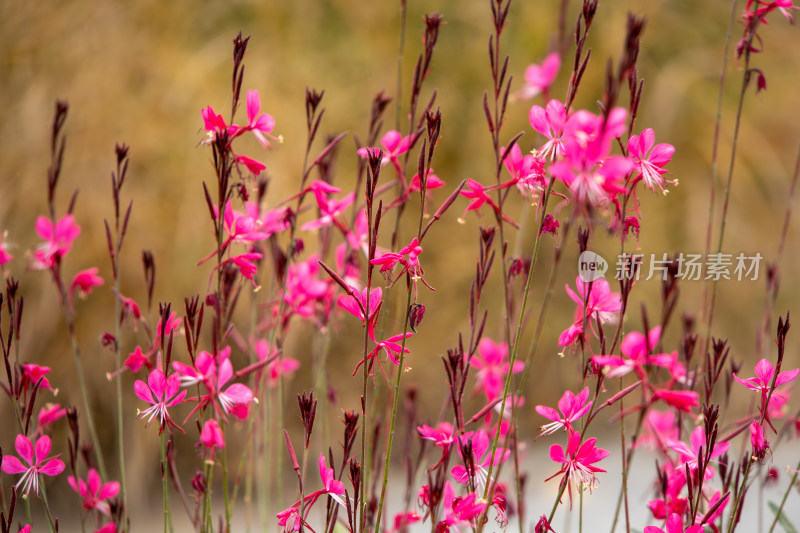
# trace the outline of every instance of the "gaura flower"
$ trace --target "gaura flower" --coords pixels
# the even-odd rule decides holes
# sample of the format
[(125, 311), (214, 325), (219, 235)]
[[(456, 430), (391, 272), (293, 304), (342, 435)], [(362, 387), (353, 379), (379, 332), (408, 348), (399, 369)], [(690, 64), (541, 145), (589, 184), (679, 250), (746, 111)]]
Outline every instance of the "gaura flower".
[(37, 496), (39, 492), (39, 474), (55, 476), (63, 472), (65, 465), (58, 457), (47, 457), (51, 448), (51, 440), (47, 435), (42, 436), (33, 444), (29, 438), (19, 433), (15, 440), (15, 449), (22, 461), (11, 455), (3, 456), (2, 471), (8, 474), (23, 474), (15, 486), (19, 490), (21, 486), (26, 497), (32, 488)]

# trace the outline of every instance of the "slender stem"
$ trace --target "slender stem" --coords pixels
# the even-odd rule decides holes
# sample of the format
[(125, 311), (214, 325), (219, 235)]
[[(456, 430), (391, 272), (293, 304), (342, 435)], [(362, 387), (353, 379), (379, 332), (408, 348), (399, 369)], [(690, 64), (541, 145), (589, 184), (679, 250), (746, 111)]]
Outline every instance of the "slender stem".
[(166, 431), (162, 431), (161, 436), (161, 466), (162, 488), (163, 514), (163, 523), (164, 533), (168, 533), (169, 529), (169, 507), (168, 494), (167, 471), (166, 444), (167, 445), (166, 437), (167, 435)]
[(747, 465), (735, 502), (730, 514), (727, 532), (732, 533), (735, 523), (741, 501), (744, 495), (745, 486), (748, 479), (751, 466), (754, 462), (754, 458), (751, 457)]
[(407, 293), (406, 311), (404, 323), (403, 337), (402, 337), (398, 368), (394, 391), (390, 429), (385, 460), (382, 486), (375, 523), (375, 533), (379, 533), (383, 508), (388, 480), (391, 455), (395, 431), (397, 410), (399, 403), (399, 399), (401, 378), (404, 373), (404, 362), (406, 338), (408, 332), (409, 322), (409, 318), (413, 288), (409, 285)]
[(780, 504), (775, 512), (775, 517), (772, 523), (768, 533), (773, 533), (774, 530), (778, 522), (787, 499), (789, 494), (797, 481), (798, 473), (800, 469), (800, 462), (799, 462), (787, 487), (785, 491)]
[(402, 72), (404, 52), (407, 14), (407, 0), (400, 0), (400, 30), (397, 63), (396, 100), (396, 120), (395, 129), (399, 131), (402, 112), (401, 98), (402, 90)]
[(560, 485), (558, 494), (554, 502), (552, 509), (548, 518), (548, 522), (551, 523), (553, 519), (564, 492), (566, 488), (569, 481), (567, 477), (564, 477)]
[(48, 502), (45, 488), (43, 483), (40, 487), (43, 505), (47, 518), (49, 526), (51, 533), (56, 533), (55, 522), (51, 513)]

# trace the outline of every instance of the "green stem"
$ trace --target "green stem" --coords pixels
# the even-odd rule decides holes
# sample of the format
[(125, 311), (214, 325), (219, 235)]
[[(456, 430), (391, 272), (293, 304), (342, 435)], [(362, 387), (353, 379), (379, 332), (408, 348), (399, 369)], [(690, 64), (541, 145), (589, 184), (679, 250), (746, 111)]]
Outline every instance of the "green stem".
[(388, 480), (391, 455), (395, 430), (397, 410), (399, 402), (399, 398), (401, 378), (404, 373), (404, 360), (406, 340), (406, 335), (408, 332), (410, 308), (411, 308), (412, 287), (409, 285), (407, 293), (406, 311), (404, 323), (403, 337), (402, 337), (398, 368), (394, 392), (390, 430), (384, 467), (384, 473), (380, 498), (378, 505), (377, 515), (375, 523), (375, 533), (379, 533), (383, 508)]
[(729, 519), (729, 523), (727, 531), (728, 533), (732, 533), (736, 520), (737, 512), (744, 494), (745, 487), (749, 474), (751, 466), (754, 462), (754, 458), (751, 457), (745, 470), (735, 503), (731, 511)]
[(48, 502), (45, 488), (43, 483), (40, 487), (43, 505), (47, 518), (51, 533), (56, 533), (55, 522), (51, 513)]
[(162, 430), (161, 437), (161, 466), (162, 488), (163, 514), (163, 523), (164, 533), (168, 533), (170, 530), (170, 518), (168, 494), (167, 469), (167, 459), (166, 455), (167, 437), (167, 433)]

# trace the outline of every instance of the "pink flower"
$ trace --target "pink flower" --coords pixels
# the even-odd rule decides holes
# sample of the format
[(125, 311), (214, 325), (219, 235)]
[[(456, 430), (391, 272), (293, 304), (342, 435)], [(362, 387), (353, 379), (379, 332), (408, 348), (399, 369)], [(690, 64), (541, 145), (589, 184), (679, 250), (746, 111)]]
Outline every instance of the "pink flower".
[(81, 298), (88, 296), (94, 287), (103, 286), (104, 280), (96, 274), (100, 271), (96, 266), (88, 269), (78, 272), (75, 276), (70, 286), (69, 301), (70, 299), (70, 305), (76, 291)]
[[(486, 188), (480, 183), (470, 178), (466, 181), (466, 186), (461, 190), (460, 195), (472, 200), (465, 210), (463, 216), (457, 220), (461, 223), (464, 223), (467, 212), (474, 210), (476, 211), (486, 203), (493, 209), (496, 214), (500, 213), (499, 208), (488, 194)], [(503, 220), (517, 228), (516, 222), (503, 212)]]
[(474, 519), (480, 516), (485, 508), (486, 504), (473, 492), (461, 497), (455, 496), (455, 492), (450, 482), (446, 482), (443, 491), (442, 509), (444, 513), (444, 518), (437, 524), (436, 529), (437, 533), (449, 532), (451, 528), (466, 527), (472, 527)]
[[(344, 295), (340, 295), (338, 301), (338, 305), (354, 316), (362, 321), (362, 326), (365, 326), (367, 322), (364, 312), (368, 308), (370, 321), (373, 318), (380, 308), (382, 301), (382, 291), (381, 287), (376, 287), (369, 290), (369, 298), (367, 298), (368, 288), (363, 289), (358, 296), (358, 301), (356, 301), (356, 296)], [(369, 304), (367, 306), (367, 299)]]
[(585, 387), (577, 396), (570, 391), (565, 391), (558, 403), (558, 408), (561, 413), (552, 408), (540, 405), (535, 406), (536, 412), (542, 416), (552, 421), (552, 422), (541, 427), (542, 432), (541, 435), (546, 435), (551, 434), (562, 428), (570, 432), (574, 431), (572, 423), (580, 418), (590, 410), (593, 402), (588, 400), (589, 394), (589, 388)]
[(66, 416), (66, 409), (63, 408), (58, 404), (49, 403), (41, 408), (38, 415), (38, 427), (37, 432), (42, 433), (46, 432), (54, 422)]
[[(335, 479), (334, 470), (326, 466), (326, 462), (324, 454), (320, 454), (319, 463), (319, 472), (323, 485), (323, 489), (308, 494), (304, 497), (306, 517), (312, 507), (321, 496), (327, 495), (340, 505), (345, 506), (344, 502), (340, 496), (345, 494), (344, 483)], [(306, 525), (305, 517), (301, 516), (299, 512), (301, 501), (299, 500), (290, 507), (276, 515), (279, 519), (279, 525), (284, 526), (284, 531), (299, 530), (301, 524)]]
[(760, 461), (764, 459), (770, 447), (769, 441), (766, 440), (764, 436), (764, 431), (762, 426), (759, 421), (756, 420), (752, 422), (750, 427), (751, 441), (753, 452), (753, 456), (758, 458)]
[(525, 85), (521, 91), (521, 98), (528, 99), (533, 97), (542, 92), (546, 92), (555, 79), (561, 66), (561, 59), (558, 53), (551, 53), (545, 58), (541, 64), (532, 64), (527, 67), (525, 73)]
[(354, 193), (349, 193), (339, 200), (329, 198), (329, 192), (315, 189), (313, 191), (318, 206), (320, 217), (302, 225), (301, 229), (305, 231), (317, 230), (323, 227), (334, 225), (340, 226), (346, 232), (347, 230), (338, 218), (354, 200)]
[(88, 483), (82, 479), (76, 479), (73, 475), (68, 476), (68, 481), (70, 485), (83, 499), (83, 508), (87, 510), (96, 510), (107, 516), (111, 516), (110, 505), (106, 500), (116, 497), (120, 489), (119, 483), (114, 481), (103, 484), (100, 476), (96, 470), (91, 468), (88, 473)]
[(398, 253), (385, 253), (372, 260), (371, 264), (376, 265), (380, 265), (380, 272), (385, 274), (389, 280), (391, 274), (397, 265), (402, 266), (401, 271), (392, 283), (396, 282), (403, 273), (407, 273), (414, 281), (418, 280), (422, 280), (424, 284), (430, 288), (425, 282), (422, 277), (424, 273), (419, 261), (419, 257), (423, 250), (419, 243), (418, 238), (414, 237), (409, 244), (400, 249)]
[(147, 384), (138, 379), (134, 385), (134, 391), (137, 397), (152, 406), (138, 413), (140, 418), (147, 418), (148, 425), (157, 414), (160, 422), (159, 434), (167, 425), (180, 429), (180, 427), (172, 421), (167, 409), (182, 402), (186, 395), (187, 391), (180, 391), (180, 377), (174, 373), (167, 377), (161, 369), (155, 369), (150, 372)]
[(584, 319), (592, 328), (598, 316), (601, 323), (605, 323), (611, 320), (615, 314), (621, 309), (621, 297), (619, 293), (611, 293), (609, 282), (604, 279), (599, 279), (589, 283), (583, 281), (579, 275), (576, 279), (577, 294), (568, 285), (564, 286), (569, 297), (577, 304), (573, 326), (562, 332), (559, 338), (559, 346), (569, 346), (579, 335), (583, 334), (583, 327)]
[(666, 521), (666, 531), (656, 526), (646, 526), (644, 529), (644, 533), (703, 533), (704, 529), (701, 525), (694, 525), (690, 526), (684, 530), (681, 516), (676, 513), (672, 513)]
[(632, 135), (628, 142), (628, 150), (634, 164), (634, 170), (638, 172), (636, 179), (642, 179), (647, 187), (654, 191), (657, 186), (664, 193), (664, 184), (676, 184), (677, 180), (665, 180), (663, 176), (667, 171), (663, 168), (671, 159), (675, 149), (672, 145), (664, 143), (654, 146), (654, 131), (649, 128), (643, 131), (641, 135)]
[(520, 361), (515, 362), (513, 368), (510, 368), (508, 347), (507, 343), (496, 343), (488, 338), (482, 338), (478, 346), (478, 351), (469, 361), (470, 365), (478, 370), (476, 388), (481, 390), (489, 401), (501, 396), (505, 385), (505, 379), (510, 369), (513, 374), (524, 371), (524, 363)]
[(442, 422), (434, 428), (427, 425), (418, 426), (417, 430), (422, 439), (431, 440), (435, 446), (444, 449), (449, 449), (451, 445), (455, 440), (453, 426), (447, 422)]
[(596, 438), (590, 438), (581, 445), (581, 435), (577, 432), (573, 432), (569, 437), (566, 451), (559, 445), (553, 445), (550, 449), (551, 460), (562, 465), (560, 470), (546, 480), (548, 481), (560, 474), (564, 474), (561, 483), (567, 485), (571, 506), (572, 500), (571, 490), (573, 483), (579, 491), (586, 487), (591, 491), (596, 485), (595, 473), (607, 471), (592, 465), (610, 455), (608, 451), (595, 447)]
[(57, 221), (54, 225), (49, 218), (42, 216), (37, 217), (35, 226), (37, 234), (46, 242), (40, 245), (33, 254), (31, 268), (39, 270), (52, 268), (56, 262), (61, 260), (70, 250), (73, 242), (80, 233), (80, 227), (75, 224), (73, 216), (68, 214)]
[(762, 407), (765, 402), (774, 377), (775, 381), (774, 386), (777, 387), (793, 381), (800, 373), (800, 369), (789, 370), (781, 372), (775, 378), (775, 369), (771, 363), (766, 359), (762, 359), (755, 365), (755, 377), (746, 379), (741, 379), (734, 372), (733, 376), (735, 380), (744, 386), (750, 389), (761, 393)]
[(246, 385), (239, 383), (227, 385), (233, 376), (233, 368), (229, 358), (231, 350), (230, 346), (225, 346), (216, 357), (202, 350), (195, 359), (194, 367), (178, 362), (172, 362), (173, 367), (180, 376), (180, 380), (185, 387), (201, 382), (208, 393), (201, 398), (198, 408), (213, 402), (215, 409), (219, 412), (220, 407), (226, 416), (232, 412), (238, 417), (247, 413), (233, 408), (246, 407), (254, 398), (252, 391)]
[[(394, 130), (390, 130), (382, 136), (381, 143), (384, 149), (383, 154), (382, 164), (391, 163), (399, 178), (405, 182), (402, 167), (399, 160), (399, 156), (409, 151), (410, 148), (414, 141), (414, 135), (404, 136), (398, 131)], [(361, 148), (357, 151), (359, 155), (366, 158), (379, 149), (375, 148)]]
[(529, 112), (529, 121), (532, 128), (539, 133), (545, 136), (548, 140), (542, 147), (538, 149), (537, 155), (551, 160), (564, 155), (563, 135), (565, 126), (567, 119), (567, 113), (564, 104), (557, 100), (553, 99), (546, 104), (546, 108), (536, 105), (532, 106)]
[(669, 439), (677, 439), (679, 434), (674, 411), (668, 410), (661, 412), (652, 408), (648, 413), (644, 425), (646, 432), (637, 439), (634, 445), (636, 447), (643, 445), (647, 445), (663, 451), (666, 449), (666, 441)]
[(7, 250), (7, 245), (3, 243), (3, 237), (5, 237), (4, 233), (0, 233), (0, 266), (1, 266), (13, 260), (14, 256), (10, 254)]
[(23, 373), (23, 387), (27, 389), (28, 386), (33, 386), (41, 379), (42, 381), (40, 387), (43, 388), (53, 390), (48, 380), (45, 376), (51, 371), (50, 367), (42, 366), (35, 364), (29, 363), (22, 365)]
[(489, 476), (488, 472), (490, 464), (494, 467), (506, 462), (510, 456), (510, 450), (500, 447), (496, 448), (492, 462), (492, 446), (486, 430), (479, 430), (471, 434), (460, 435), (458, 451), (463, 460), (464, 449), (470, 442), (472, 455), (472, 460), (464, 460), (465, 464), (474, 465), (474, 471), (470, 471), (463, 465), (454, 466), (451, 470), (451, 474), (454, 480), (466, 485), (470, 479), (474, 479), (478, 487), (483, 489), (489, 481)]
[(271, 350), (268, 342), (264, 339), (257, 341), (255, 348), (256, 355), (260, 361), (265, 361), (275, 356), (273, 361), (267, 365), (266, 369), (268, 386), (275, 387), (278, 383), (281, 375), (289, 376), (300, 367), (300, 363), (295, 359), (287, 357), (276, 358), (276, 350)]
[(65, 464), (56, 457), (47, 457), (51, 448), (51, 440), (47, 435), (42, 436), (33, 444), (29, 438), (19, 433), (15, 440), (15, 448), (18, 455), (23, 461), (12, 455), (4, 455), (1, 470), (7, 474), (24, 474), (14, 486), (19, 490), (21, 485), (26, 497), (32, 488), (37, 496), (39, 491), (39, 474), (50, 476), (56, 476), (64, 470)]
[(699, 406), (699, 396), (697, 392), (688, 390), (679, 390), (657, 389), (653, 395), (653, 400), (662, 400), (669, 405), (683, 412), (690, 412), (692, 408)]
[[(669, 439), (667, 442), (668, 447), (679, 454), (682, 464), (687, 464), (692, 471), (697, 470), (699, 465), (697, 461), (700, 448), (706, 446), (706, 436), (704, 427), (702, 425), (695, 428), (690, 437), (690, 442), (688, 445), (681, 441)], [(727, 452), (730, 446), (729, 442), (716, 442), (714, 447), (710, 454), (705, 455), (712, 459), (720, 456)], [(706, 479), (713, 475), (714, 470), (709, 467), (705, 473)]]
[(248, 125), (243, 129), (246, 131), (252, 131), (255, 137), (264, 148), (268, 148), (271, 146), (267, 138), (268, 137), (274, 141), (280, 142), (282, 139), (274, 137), (271, 133), (275, 125), (275, 121), (273, 117), (266, 113), (261, 113), (261, 103), (258, 91), (254, 90), (248, 90), (246, 97), (246, 111), (248, 119)]
[(123, 365), (135, 373), (139, 371), (144, 365), (149, 369), (153, 369), (153, 365), (150, 360), (142, 351), (141, 347), (137, 346), (133, 352), (129, 354)]
[(611, 355), (592, 356), (592, 361), (599, 365), (611, 368), (606, 374), (609, 377), (618, 377), (634, 371), (638, 377), (644, 381), (647, 379), (645, 365), (653, 365), (670, 368), (677, 363), (677, 351), (670, 354), (652, 354), (660, 339), (661, 327), (657, 326), (649, 331), (646, 338), (642, 333), (633, 331), (625, 337), (620, 345), (620, 349), (625, 358)]
[(201, 443), (208, 448), (212, 448), (216, 447), (222, 449), (225, 447), (224, 435), (222, 430), (217, 421), (213, 419), (209, 419), (204, 424), (200, 436)]

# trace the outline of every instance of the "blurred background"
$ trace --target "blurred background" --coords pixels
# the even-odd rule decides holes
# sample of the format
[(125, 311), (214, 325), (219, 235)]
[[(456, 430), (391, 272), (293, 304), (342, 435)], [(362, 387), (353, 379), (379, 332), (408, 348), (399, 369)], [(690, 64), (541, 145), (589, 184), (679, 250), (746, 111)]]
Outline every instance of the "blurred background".
[[(400, 3), (333, 0), (194, 2), (22, 2), (0, 0), (0, 230), (16, 259), (5, 268), (22, 283), (25, 299), (22, 350), (24, 360), (52, 366), (60, 391), (54, 402), (80, 404), (80, 392), (69, 387), (75, 371), (55, 293), (47, 273), (28, 271), (26, 255), (38, 242), (33, 223), (45, 211), (50, 127), (56, 98), (70, 101), (65, 162), (57, 199), (58, 212), (63, 213), (73, 190), (80, 190), (74, 216), (83, 230), (64, 266), (66, 275), (97, 265), (107, 284), (78, 305), (79, 336), (104, 438), (113, 439), (113, 387), (105, 378), (114, 361), (97, 340), (103, 332), (113, 330), (110, 272), (102, 221), (113, 216), (110, 181), (116, 142), (130, 145), (131, 165), (122, 201), (134, 201), (130, 230), (123, 251), (122, 292), (143, 303), (146, 297), (140, 250), (153, 250), (157, 267), (156, 299), (182, 308), (183, 297), (205, 292), (211, 265), (194, 266), (215, 247), (201, 183), (215, 181), (209, 148), (197, 145), (203, 136), (200, 109), (210, 105), (227, 116), (230, 105), (231, 40), (239, 31), (250, 36), (243, 89), (257, 89), (285, 142), (264, 155), (255, 142), (242, 151), (267, 163), (269, 208), (298, 191), (305, 144), (304, 88), (325, 90), (322, 134), (351, 133), (340, 146), (335, 184), (348, 191), (354, 186), (357, 164), (353, 136), (366, 137), (371, 100), (377, 92), (396, 93)], [(575, 105), (595, 112), (608, 57), (616, 64), (623, 45), (626, 12), (632, 11), (647, 18), (637, 67), (645, 85), (636, 131), (654, 127), (657, 141), (676, 146), (669, 177), (680, 182), (666, 197), (641, 189), (641, 253), (702, 253), (708, 216), (712, 144), (730, 1), (615, 0), (601, 3), (587, 43), (593, 54)], [(764, 53), (754, 55), (754, 65), (766, 75), (767, 91), (746, 96), (723, 251), (764, 256), (758, 281), (720, 282), (713, 335), (729, 338), (732, 355), (751, 376), (753, 363), (763, 355), (755, 352), (755, 332), (764, 319), (765, 263), (774, 261), (800, 136), (797, 109), (798, 30), (777, 14), (760, 32)], [(473, 0), (409, 0), (400, 115), (407, 112), (410, 75), (421, 48), (422, 15), (438, 11), (445, 18), (422, 100), (435, 88), (443, 116), (442, 137), (432, 166), (448, 186), (433, 193), (437, 206), (463, 178), (492, 182), (494, 158), (481, 104), (483, 92), (492, 86), (486, 48), (491, 29), (489, 2)], [(467, 201), (459, 198), (445, 219), (432, 229), (422, 258), (427, 280), (438, 292), (419, 291), (428, 313), (412, 345), (410, 382), (418, 386), (423, 420), (437, 421), (445, 379), (439, 358), (466, 330), (468, 292), (477, 256), (478, 227), (493, 222), (489, 211), (456, 225)], [(562, 287), (575, 281), (573, 244), (559, 274), (534, 376), (548, 377), (531, 382), (527, 406), (554, 402), (565, 388), (574, 387), (574, 361), (558, 357), (557, 335), (571, 323), (574, 307)], [(503, 37), (503, 54), (509, 54), (514, 91), (520, 88), (526, 66), (554, 50), (558, 3), (515, 1)], [(158, 480), (156, 430), (135, 419), (136, 402), (129, 400), (129, 450), (131, 492), (142, 492)], [(332, 334), (332, 378), (339, 399), (330, 416), (358, 405), (348, 377), (357, 359), (358, 328), (349, 324)], [(741, 76), (740, 63), (729, 53), (722, 109), (718, 182), (726, 176)], [(792, 220), (780, 272), (781, 290), (774, 310), (783, 315), (798, 297), (797, 222)], [(502, 138), (525, 132), (519, 143), (525, 151), (543, 142), (527, 123), (531, 103), (545, 104), (540, 98), (510, 104)], [(659, 283), (650, 280), (638, 286), (626, 329), (641, 329), (641, 305), (654, 317), (660, 315)], [(314, 326), (295, 323), (286, 354), (304, 361)], [(678, 312), (699, 315), (701, 282), (684, 282)], [(495, 275), (496, 291), (484, 301), (491, 317), (485, 334), (499, 341), (502, 329), (498, 314), (501, 291)], [(546, 240), (533, 294), (533, 310), (538, 308), (552, 254), (552, 243)], [(0, 445), (9, 450), (13, 439), (10, 406), (1, 402)], [(597, 234), (589, 246), (606, 257), (616, 257), (616, 238)], [(287, 398), (315, 384), (308, 364), (288, 386)], [(550, 96), (564, 98), (573, 51), (571, 47)], [(531, 230), (509, 237), (514, 254), (530, 253)], [(579, 4), (568, 2), (567, 31), (573, 28)], [(674, 347), (680, 331), (678, 313), (667, 336)], [(142, 340), (128, 332), (123, 342), (125, 354)], [(385, 129), (395, 128), (395, 101), (385, 115)], [(530, 409), (526, 426), (532, 437), (540, 421)], [(790, 332), (789, 368), (797, 367), (794, 336)], [(738, 21), (732, 29), (732, 47), (743, 33)], [(135, 378), (124, 376), (129, 391)], [(131, 505), (147, 505), (146, 496)], [(514, 218), (530, 216), (523, 208)], [(296, 424), (293, 410), (286, 423)]]

